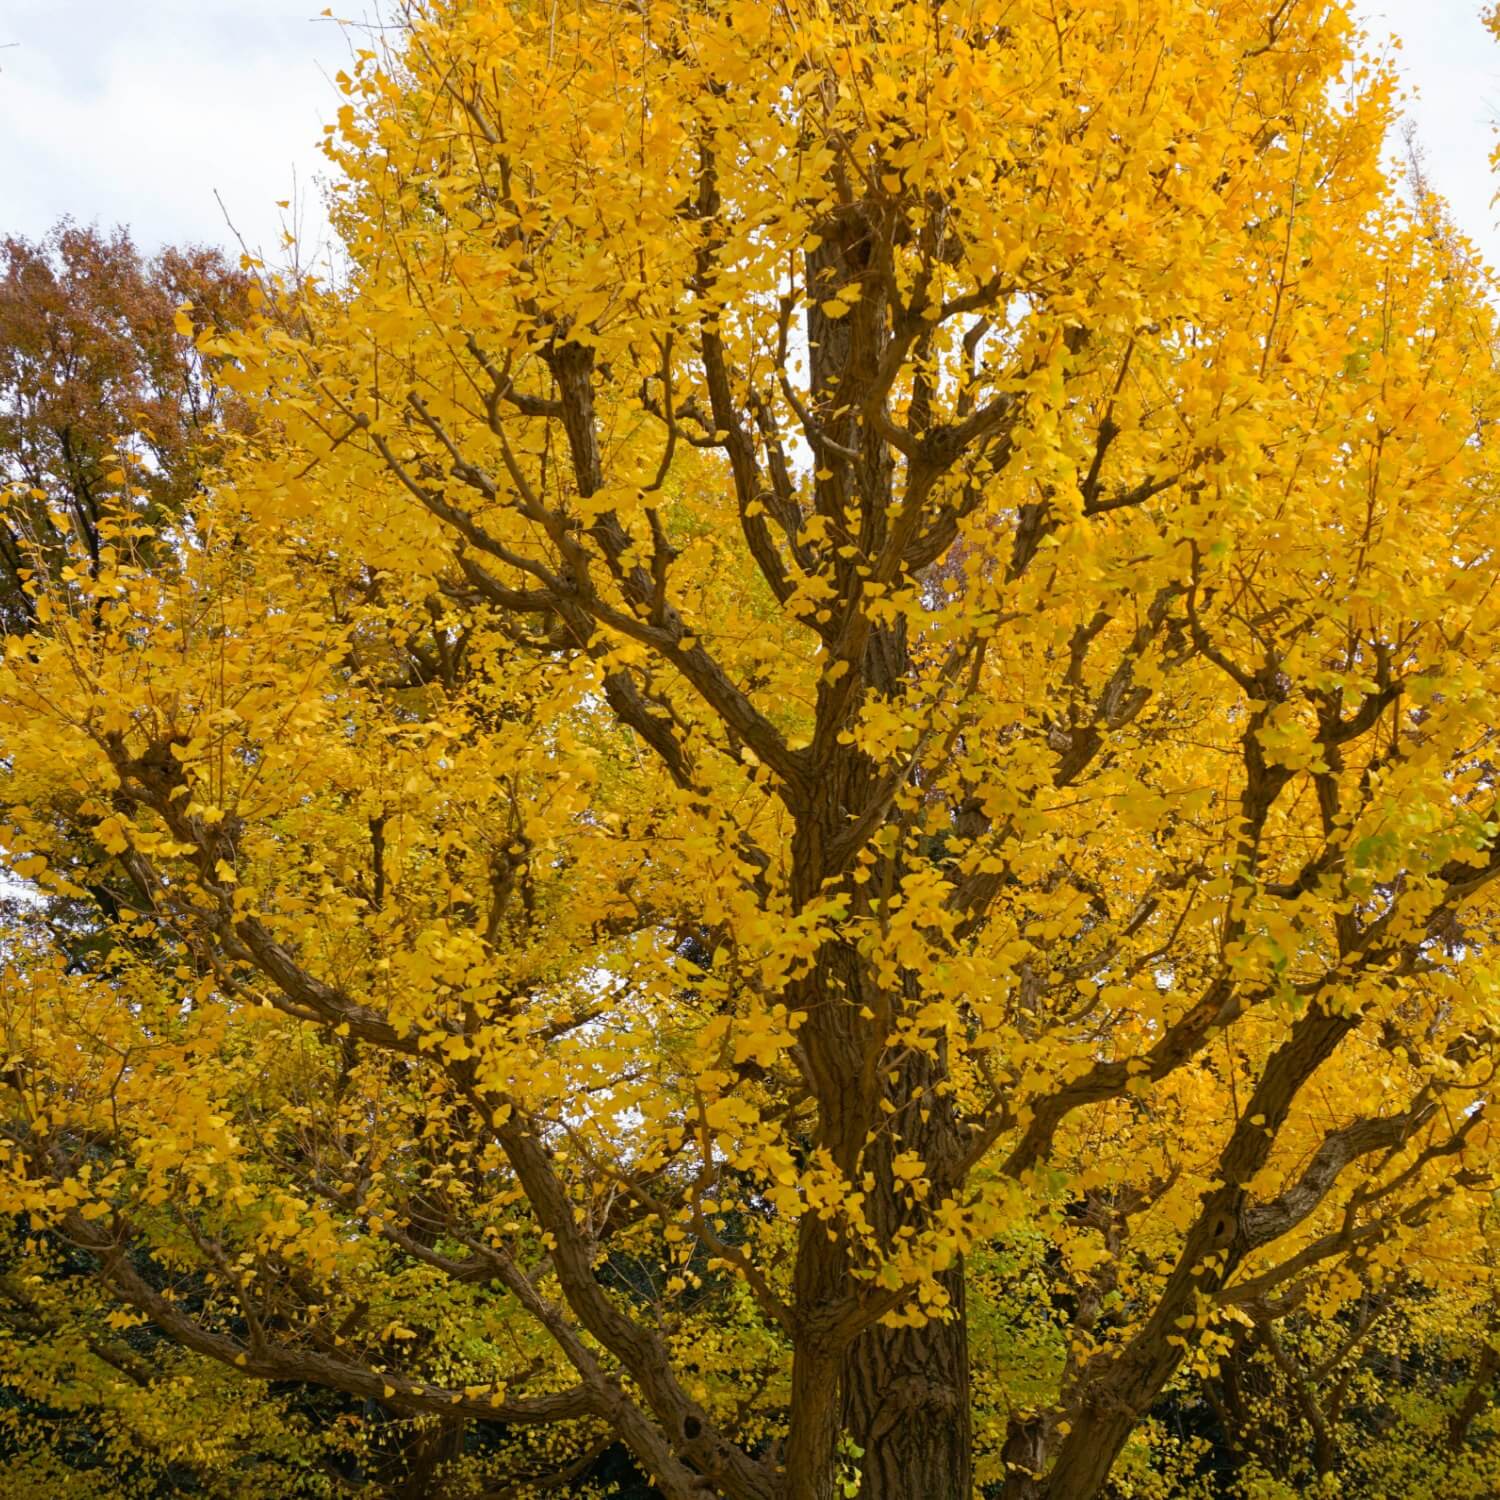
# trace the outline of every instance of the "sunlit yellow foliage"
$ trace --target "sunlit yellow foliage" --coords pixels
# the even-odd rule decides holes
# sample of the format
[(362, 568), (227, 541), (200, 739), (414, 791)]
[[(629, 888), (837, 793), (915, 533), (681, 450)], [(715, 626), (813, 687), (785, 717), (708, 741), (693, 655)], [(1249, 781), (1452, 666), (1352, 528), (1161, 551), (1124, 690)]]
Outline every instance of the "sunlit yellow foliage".
[(111, 951), (83, 966), (19, 938), (0, 994), (7, 1142), (0, 1205), (84, 1251), (113, 1295), (191, 1351), (259, 1378), (325, 1385), (415, 1417), (507, 1423), (502, 1479), (579, 1463), (617, 1439), (669, 1497), (968, 1497), (976, 1479), (1014, 1497), (1089, 1500), (1118, 1459), (1130, 1484), (1151, 1405), (1296, 1313), (1310, 1359), (1349, 1310), (1390, 1292), (1488, 1307), (1498, 821), (1492, 745), (1500, 708), (1494, 470), (1500, 401), (1488, 276), (1433, 204), (1404, 205), (1381, 167), (1391, 80), (1357, 58), (1342, 5), (1100, 3), (428, 3), (350, 69), (329, 143), (345, 262), (323, 285), (265, 278), (262, 322), (214, 345), (259, 423), (161, 558), (143, 559), (129, 515), (36, 608), (45, 628), (7, 643), (0, 693), (10, 867), (43, 894), (97, 905)]

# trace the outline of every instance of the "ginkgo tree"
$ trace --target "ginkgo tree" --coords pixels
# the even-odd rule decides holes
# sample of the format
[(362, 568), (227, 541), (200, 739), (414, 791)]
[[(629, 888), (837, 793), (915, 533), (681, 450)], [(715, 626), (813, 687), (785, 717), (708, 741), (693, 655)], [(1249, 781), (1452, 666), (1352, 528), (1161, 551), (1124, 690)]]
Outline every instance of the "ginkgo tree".
[[(33, 581), (38, 631), (9, 643), (0, 684), (7, 848), (16, 874), (57, 895), (110, 892), (114, 949), (82, 971), (18, 942), (2, 990), (6, 1209), (85, 1254), (111, 1296), (189, 1351), (263, 1381), (324, 1385), (448, 1431), (499, 1423), (499, 1448), (451, 1451), (451, 1484), (572, 1482), (604, 1444), (623, 1443), (665, 1497), (1092, 1497), (1174, 1378), (1214, 1375), (1244, 1337), (1310, 1305), (1325, 1322), (1416, 1275), (1465, 1306), (1487, 1305), (1499, 821), (1490, 748), (1500, 693), (1493, 476), (1500, 397), (1487, 275), (1431, 212), (1402, 205), (1381, 164), (1393, 93), (1339, 4), (1141, 0), (411, 3), (350, 70), (328, 145), (345, 267), (329, 285), (268, 280), (256, 328), (199, 342), (255, 413), (255, 430), (166, 550), (126, 498), (102, 528), (98, 567)], [(975, 1364), (969, 1292), (1047, 1351), (1020, 1391)], [(1413, 1266), (1415, 1244), (1439, 1232), (1448, 1267)]]

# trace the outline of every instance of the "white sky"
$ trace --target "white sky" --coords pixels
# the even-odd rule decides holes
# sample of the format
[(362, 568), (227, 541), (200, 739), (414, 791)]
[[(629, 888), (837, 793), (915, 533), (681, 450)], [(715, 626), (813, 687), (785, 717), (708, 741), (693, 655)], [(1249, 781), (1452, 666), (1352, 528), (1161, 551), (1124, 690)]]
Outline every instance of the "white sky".
[[(305, 203), (304, 228), (315, 236), (324, 225), (314, 179), (326, 165), (318, 149), (322, 124), (333, 119), (340, 101), (332, 76), (348, 59), (350, 43), (334, 22), (316, 17), (328, 0), (0, 0), (0, 166), (0, 231), (36, 237), (64, 214), (103, 225), (127, 224), (144, 249), (171, 242), (232, 243), (216, 189), (237, 229), (253, 247), (277, 250), (282, 216), (275, 200), (291, 199), (294, 180)], [(364, 7), (344, 3), (335, 13), (359, 13)]]
[(1393, 33), (1401, 40), (1397, 61), (1409, 92), (1407, 113), (1416, 123), (1431, 186), (1448, 199), (1460, 228), (1475, 240), (1492, 266), (1500, 263), (1500, 206), (1491, 204), (1500, 180), (1491, 170), (1488, 158), (1496, 142), (1495, 124), (1500, 121), (1500, 42), (1490, 36), (1479, 20), (1480, 11), (1489, 0), (1355, 0), (1373, 43)]
[[(316, 143), (338, 104), (331, 76), (347, 59), (349, 43), (334, 24), (316, 17), (326, 0), (0, 0), (0, 210), (0, 230), (36, 237), (61, 215), (129, 225), (144, 248), (175, 240), (229, 243), (229, 232), (213, 192), (218, 189), (236, 226), (252, 245), (275, 251), (281, 218), (274, 201), (291, 196), (294, 169), (303, 189), (304, 229), (315, 235), (321, 226), (314, 180), (323, 167)], [(1399, 33), (1403, 70), (1418, 95), (1411, 101), (1433, 186), (1450, 198), (1459, 224), (1482, 245), (1490, 262), (1500, 264), (1500, 209), (1491, 206), (1494, 184), (1487, 161), (1500, 111), (1500, 49), (1478, 22), (1481, 0), (1358, 0), (1373, 34)], [(348, 0), (335, 13), (364, 12), (364, 3)]]

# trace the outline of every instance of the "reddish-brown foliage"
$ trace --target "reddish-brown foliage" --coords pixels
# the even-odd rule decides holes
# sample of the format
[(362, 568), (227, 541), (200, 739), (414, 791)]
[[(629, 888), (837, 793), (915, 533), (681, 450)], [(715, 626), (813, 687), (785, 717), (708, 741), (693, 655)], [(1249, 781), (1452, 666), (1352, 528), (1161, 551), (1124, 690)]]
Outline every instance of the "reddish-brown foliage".
[(218, 378), (218, 360), (201, 354), (176, 326), (177, 310), (187, 303), (195, 330), (227, 328), (244, 320), (250, 281), (214, 248), (173, 248), (145, 257), (123, 228), (109, 234), (63, 221), (39, 242), (13, 236), (0, 239), (0, 490), (13, 493), (0, 525), (0, 621), (13, 630), (29, 619), (29, 603), (19, 584), (24, 570), (59, 559), (64, 530), (73, 532), (91, 557), (97, 558), (99, 517), (110, 504), (130, 503), (153, 528), (183, 512), (225, 432), (244, 424), (245, 416)]

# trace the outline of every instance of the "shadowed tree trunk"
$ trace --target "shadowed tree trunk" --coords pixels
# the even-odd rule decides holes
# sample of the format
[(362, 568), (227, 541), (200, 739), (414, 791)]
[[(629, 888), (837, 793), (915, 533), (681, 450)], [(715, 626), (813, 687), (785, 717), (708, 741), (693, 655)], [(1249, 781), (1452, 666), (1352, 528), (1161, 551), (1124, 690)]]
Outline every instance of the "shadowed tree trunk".
[(861, 1500), (890, 1500), (919, 1495), (937, 1500), (968, 1500), (972, 1493), (970, 1379), (963, 1268), (961, 1264), (944, 1274), (940, 1283), (951, 1299), (952, 1318), (915, 1328), (874, 1326), (856, 1341), (846, 1358), (844, 1400), (845, 1429), (864, 1450), (860, 1460)]
[[(938, 1279), (948, 1301), (947, 1314), (914, 1327), (877, 1324), (860, 1335), (844, 1357), (844, 1430), (860, 1449), (861, 1500), (892, 1500), (919, 1495), (936, 1500), (969, 1500), (972, 1490), (970, 1365), (964, 1268), (961, 1258)], [(866, 1210), (882, 1234), (893, 1236), (910, 1214), (890, 1162), (899, 1149), (915, 1149), (928, 1165), (934, 1193), (945, 1189), (952, 1179), (958, 1140), (947, 1096), (934, 1097), (930, 1085), (947, 1070), (945, 1057), (917, 1060), (900, 1070), (898, 1081), (915, 1127), (902, 1137), (878, 1135), (864, 1154), (873, 1179)]]

